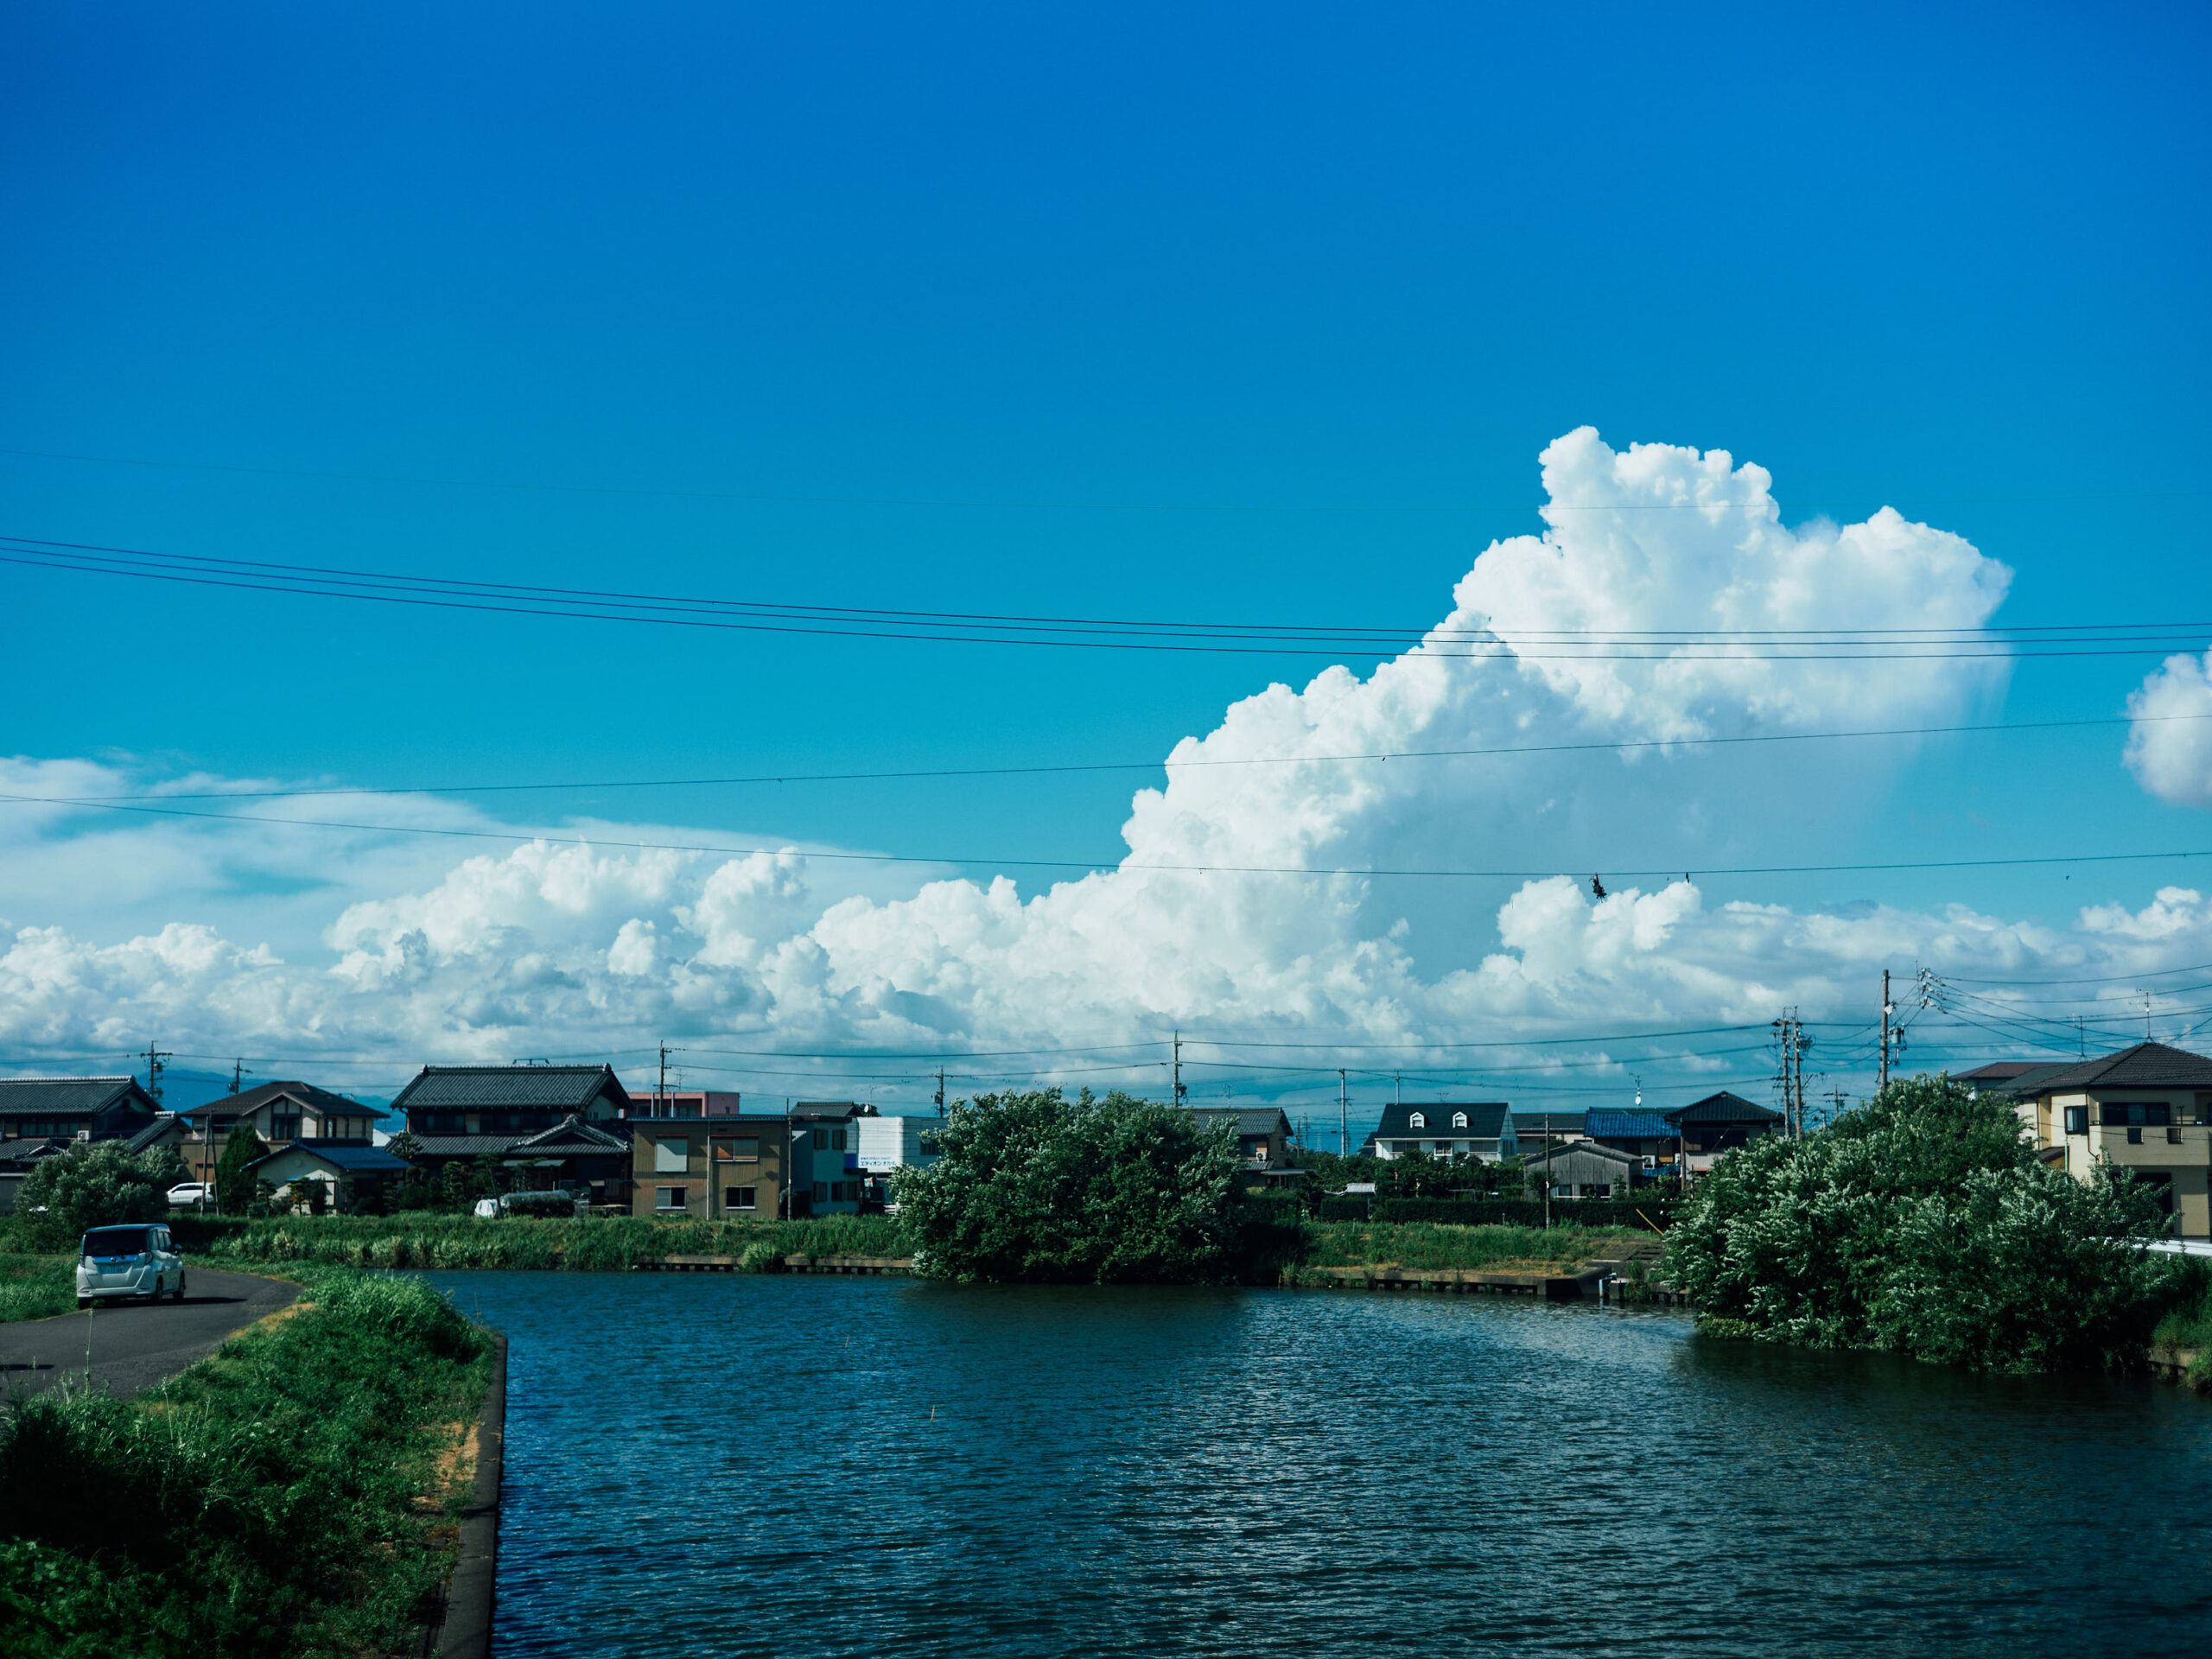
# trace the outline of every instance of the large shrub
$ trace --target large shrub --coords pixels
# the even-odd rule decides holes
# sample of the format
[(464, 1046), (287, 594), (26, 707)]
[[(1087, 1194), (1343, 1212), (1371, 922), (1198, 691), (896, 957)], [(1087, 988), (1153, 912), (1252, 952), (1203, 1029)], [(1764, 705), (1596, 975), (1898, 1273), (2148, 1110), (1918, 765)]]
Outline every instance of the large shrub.
[(2185, 1289), (2191, 1269), (2141, 1247), (2166, 1231), (2166, 1219), (2149, 1187), (2107, 1168), (2085, 1183), (2040, 1162), (2003, 1096), (1974, 1096), (1942, 1077), (1894, 1083), (1872, 1103), (1804, 1139), (1764, 1138), (1722, 1160), (1700, 1182), (1670, 1227), (1665, 1271), (1711, 1326), (1814, 1346), (1886, 1349), (1937, 1362), (2024, 1371), (2093, 1368), (2124, 1361), (2145, 1344), (2158, 1318)]
[(184, 1179), (184, 1166), (173, 1148), (153, 1148), (134, 1154), (119, 1140), (81, 1144), (34, 1163), (16, 1198), (19, 1232), (35, 1249), (58, 1251), (73, 1249), (82, 1232), (91, 1227), (149, 1220), (166, 1211), (168, 1188)]
[(1231, 1126), (1205, 1129), (1186, 1112), (1117, 1094), (1067, 1099), (1058, 1089), (983, 1096), (956, 1107), (939, 1132), (939, 1161), (898, 1178), (901, 1225), (915, 1247), (916, 1271), (927, 1276), (967, 1281), (1066, 1282), (1207, 1282), (1268, 1275), (1296, 1254), (1300, 1229), (1275, 1206), (1249, 1204)]

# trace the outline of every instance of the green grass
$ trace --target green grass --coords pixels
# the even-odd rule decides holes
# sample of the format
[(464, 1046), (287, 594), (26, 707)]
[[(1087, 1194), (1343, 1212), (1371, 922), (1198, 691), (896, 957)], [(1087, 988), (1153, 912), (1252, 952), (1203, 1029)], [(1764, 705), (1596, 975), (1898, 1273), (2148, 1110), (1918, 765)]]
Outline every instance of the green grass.
[(2207, 1289), (2190, 1303), (2166, 1315), (2155, 1328), (2152, 1338), (2153, 1346), (2195, 1352), (2188, 1374), (2189, 1383), (2200, 1391), (2212, 1393), (2212, 1289)]
[(44, 1319), (75, 1311), (75, 1257), (9, 1253), (0, 1255), (0, 1323)]
[(1309, 1267), (1362, 1266), (1514, 1271), (1555, 1271), (1600, 1255), (1625, 1241), (1653, 1236), (1618, 1229), (1535, 1228), (1503, 1225), (1466, 1226), (1433, 1223), (1380, 1224), (1336, 1222), (1309, 1224), (1309, 1243), (1303, 1265)]
[(272, 1659), (396, 1651), (451, 1565), (458, 1489), (452, 1462), (465, 1427), (475, 1421), (489, 1377), (489, 1341), (421, 1281), (308, 1268), (291, 1270), (308, 1286), (300, 1304), (227, 1342), (216, 1356), (133, 1401), (55, 1389), (10, 1407), (0, 1421), (0, 1621), (10, 1659), (95, 1656)]
[(789, 1222), (671, 1220), (624, 1217), (551, 1220), (417, 1214), (385, 1217), (323, 1217), (251, 1222), (211, 1237), (200, 1259), (213, 1266), (307, 1262), (380, 1268), (626, 1271), (635, 1260), (670, 1255), (731, 1255), (765, 1267), (768, 1256), (792, 1254), (901, 1256), (909, 1254), (892, 1218), (849, 1217)]

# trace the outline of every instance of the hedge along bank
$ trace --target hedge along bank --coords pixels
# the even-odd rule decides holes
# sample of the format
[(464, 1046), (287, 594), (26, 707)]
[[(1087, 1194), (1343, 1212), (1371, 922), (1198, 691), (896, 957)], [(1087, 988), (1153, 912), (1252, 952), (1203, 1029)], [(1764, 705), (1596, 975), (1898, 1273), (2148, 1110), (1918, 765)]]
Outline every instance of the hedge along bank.
[(10, 1659), (65, 1654), (276, 1659), (313, 1654), (397, 1651), (453, 1562), (453, 1515), (467, 1471), (460, 1454), (488, 1385), (490, 1342), (442, 1296), (417, 1280), (311, 1268), (293, 1271), (308, 1287), (295, 1307), (242, 1334), (168, 1384), (125, 1402), (103, 1392), (48, 1391), (9, 1408), (0, 1421), (0, 1620)]

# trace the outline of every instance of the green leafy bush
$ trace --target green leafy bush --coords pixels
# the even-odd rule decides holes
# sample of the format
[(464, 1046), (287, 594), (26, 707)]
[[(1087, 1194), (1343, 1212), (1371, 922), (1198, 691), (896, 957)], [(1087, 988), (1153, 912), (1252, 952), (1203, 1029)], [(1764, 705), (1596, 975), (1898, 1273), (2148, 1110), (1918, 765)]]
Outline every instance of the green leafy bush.
[(1206, 1282), (1271, 1276), (1302, 1247), (1301, 1230), (1280, 1205), (1255, 1206), (1245, 1197), (1243, 1169), (1230, 1124), (1205, 1129), (1186, 1112), (1119, 1095), (1069, 1100), (1058, 1089), (982, 1096), (955, 1108), (939, 1131), (939, 1161), (901, 1174), (895, 1187), (902, 1225), (914, 1244), (917, 1273), (961, 1281), (1057, 1282)]
[(264, 1154), (265, 1147), (250, 1126), (241, 1122), (228, 1138), (217, 1166), (215, 1179), (219, 1208), (233, 1214), (243, 1213), (256, 1198), (259, 1183), (248, 1166)]
[(0, 1426), (0, 1607), (10, 1656), (144, 1655), (179, 1659), (398, 1651), (423, 1601), (449, 1567), (450, 1546), (435, 1531), (449, 1512), (416, 1501), (439, 1485), (438, 1464), (480, 1407), (486, 1376), (486, 1342), (445, 1300), (418, 1281), (324, 1274), (312, 1281), (302, 1308), (231, 1340), (218, 1356), (137, 1400), (53, 1389), (10, 1406)]
[(184, 1166), (173, 1148), (159, 1148), (132, 1154), (119, 1140), (80, 1144), (34, 1163), (17, 1195), (18, 1236), (33, 1249), (50, 1252), (73, 1251), (83, 1232), (91, 1227), (153, 1220), (167, 1212), (167, 1190), (185, 1178)]
[(2086, 1184), (2038, 1161), (2004, 1097), (1973, 1096), (1942, 1077), (1895, 1083), (1869, 1104), (1804, 1139), (1764, 1138), (1722, 1159), (1679, 1212), (1669, 1231), (1664, 1275), (1686, 1294), (1710, 1327), (1813, 1346), (1882, 1349), (1985, 1369), (2037, 1372), (2124, 1363), (2143, 1349), (2160, 1316), (2190, 1288), (2192, 1268), (2141, 1246), (2164, 1233), (2167, 1221), (2150, 1189), (2105, 1169)]

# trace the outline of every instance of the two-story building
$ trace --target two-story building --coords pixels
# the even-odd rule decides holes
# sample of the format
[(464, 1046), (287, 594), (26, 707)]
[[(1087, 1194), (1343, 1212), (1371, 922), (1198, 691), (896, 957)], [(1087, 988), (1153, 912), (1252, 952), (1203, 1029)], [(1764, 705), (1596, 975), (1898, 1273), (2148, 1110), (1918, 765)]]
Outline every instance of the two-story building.
[(1522, 1156), (1532, 1156), (1549, 1147), (1586, 1139), (1586, 1109), (1523, 1109), (1511, 1114)]
[(1521, 1154), (1514, 1114), (1506, 1102), (1465, 1103), (1399, 1103), (1386, 1108), (1370, 1143), (1377, 1157), (1391, 1160), (1417, 1152), (1440, 1158), (1471, 1158), (1491, 1163)]
[(1719, 1157), (1754, 1140), (1777, 1132), (1784, 1121), (1782, 1114), (1725, 1090), (1660, 1115), (1679, 1140), (1681, 1171), (1685, 1182), (1710, 1170)]
[(2070, 1065), (2023, 1066), (2009, 1078), (1986, 1078), (1970, 1073), (1953, 1080), (1993, 1085), (2014, 1097), (2016, 1114), (2037, 1147), (2079, 1179), (2087, 1179), (2101, 1162), (2123, 1168), (2158, 1188), (2181, 1236), (2202, 1239), (2212, 1234), (2212, 1058), (2155, 1042), (2145, 1042), (2108, 1056)]
[(1239, 1156), (1249, 1168), (1256, 1172), (1287, 1165), (1294, 1130), (1286, 1114), (1279, 1109), (1194, 1108), (1187, 1109), (1201, 1129), (1213, 1129), (1224, 1123), (1233, 1124)]
[(632, 1205), (633, 1102), (608, 1065), (509, 1065), (424, 1067), (392, 1101), (416, 1146), (410, 1161), (435, 1176), (450, 1164), (472, 1164), (487, 1156), (525, 1186), (538, 1189), (565, 1188), (595, 1204)]
[(851, 1102), (799, 1102), (791, 1109), (790, 1216), (857, 1214), (868, 1197), (871, 1182), (861, 1162), (859, 1120), (879, 1116), (874, 1107)]
[(1638, 1160), (1639, 1168), (1653, 1179), (1673, 1171), (1681, 1139), (1675, 1125), (1657, 1111), (1638, 1108), (1628, 1109), (1592, 1109), (1585, 1115), (1584, 1129), (1586, 1139), (1597, 1145), (1630, 1155)]
[(630, 1123), (632, 1164), (632, 1212), (637, 1216), (688, 1217), (707, 1220), (778, 1217), (780, 1212), (790, 1160), (791, 1124), (783, 1116), (726, 1114), (633, 1117)]
[(76, 1144), (111, 1140), (124, 1140), (132, 1152), (181, 1142), (184, 1128), (179, 1116), (165, 1111), (134, 1077), (0, 1078), (0, 1215), (12, 1212), (16, 1192), (35, 1161), (64, 1153)]
[(183, 1112), (188, 1128), (181, 1152), (194, 1180), (212, 1181), (226, 1147), (236, 1135), (250, 1131), (268, 1151), (305, 1139), (369, 1146), (382, 1115), (374, 1108), (300, 1080), (266, 1083)]

